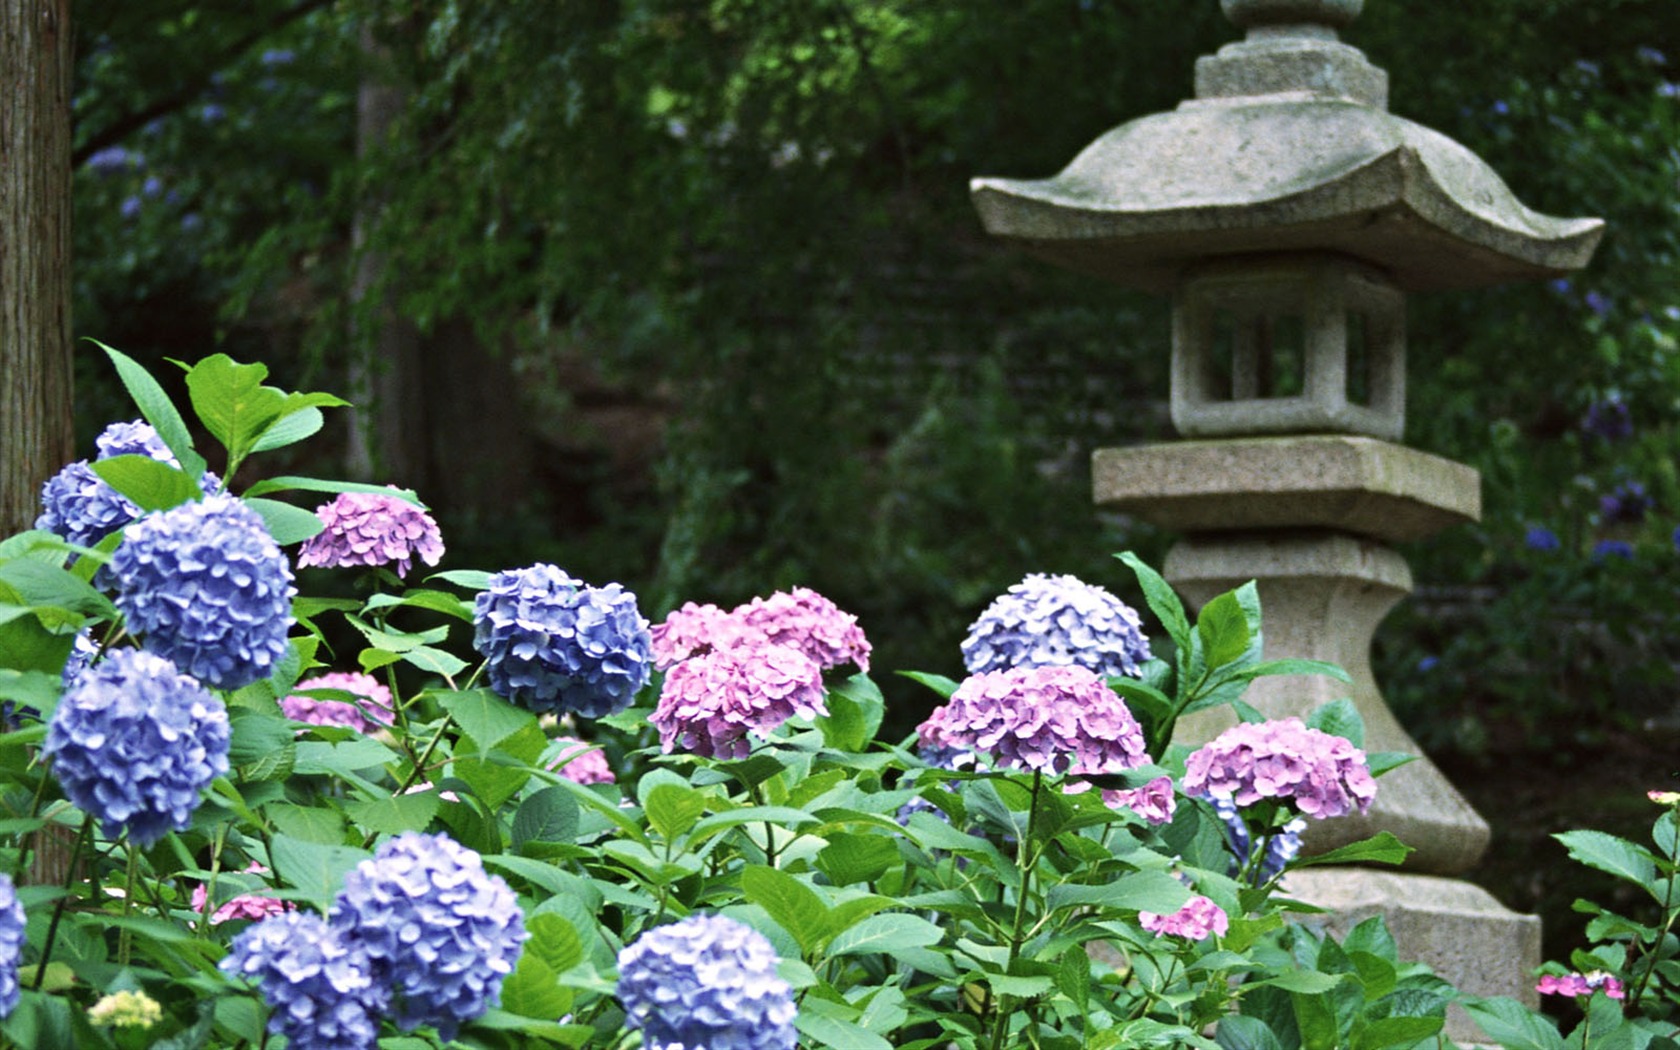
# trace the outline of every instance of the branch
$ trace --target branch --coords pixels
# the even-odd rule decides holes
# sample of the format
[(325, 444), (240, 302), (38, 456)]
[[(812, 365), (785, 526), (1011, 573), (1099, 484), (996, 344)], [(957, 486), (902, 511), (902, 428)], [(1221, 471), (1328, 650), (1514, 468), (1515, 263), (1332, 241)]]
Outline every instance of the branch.
[(117, 144), (153, 120), (182, 108), (202, 94), (215, 72), (268, 36), (313, 12), (329, 5), (333, 0), (303, 0), (295, 6), (277, 14), (260, 27), (235, 41), (218, 61), (203, 67), (204, 72), (189, 81), (181, 88), (119, 118), (90, 136), (85, 143), (72, 151), (72, 168), (79, 167), (94, 153)]

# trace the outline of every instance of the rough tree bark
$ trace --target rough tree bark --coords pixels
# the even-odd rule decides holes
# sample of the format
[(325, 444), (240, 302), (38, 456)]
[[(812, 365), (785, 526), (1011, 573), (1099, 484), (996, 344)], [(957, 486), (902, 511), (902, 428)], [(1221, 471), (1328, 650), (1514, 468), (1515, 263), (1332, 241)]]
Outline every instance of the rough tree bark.
[(70, 287), (71, 246), (70, 229), (70, 97), (71, 67), (70, 0), (0, 0), (0, 537), (31, 526), (36, 515), (39, 488), (45, 479), (72, 457)]

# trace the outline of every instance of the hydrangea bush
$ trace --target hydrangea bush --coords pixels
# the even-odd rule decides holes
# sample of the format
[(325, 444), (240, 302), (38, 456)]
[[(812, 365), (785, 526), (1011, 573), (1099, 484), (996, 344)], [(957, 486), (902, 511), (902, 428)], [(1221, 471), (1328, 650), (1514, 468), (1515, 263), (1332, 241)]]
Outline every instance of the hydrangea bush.
[[(1192, 622), (1158, 574), (1124, 554), (1161, 635), (1112, 592), (1068, 577), (1031, 576), (992, 605), (952, 651), (971, 671), (963, 682), (916, 672), (933, 709), (910, 740), (879, 740), (884, 711), (864, 624), (806, 587), (765, 595), (731, 610), (689, 601), (654, 626), (633, 593), (544, 563), (492, 572), (452, 568), (404, 581), (441, 558), (443, 540), (414, 492), (282, 474), (224, 492), (179, 412), (144, 369), (106, 350), (147, 421), (107, 430), (90, 471), (135, 513), (102, 536), (47, 526), (0, 541), (0, 698), (13, 714), (0, 743), (1, 867), (0, 970), (0, 1042), (20, 1048), (315, 1048), (755, 1048), (940, 1049), (1441, 1047), (1446, 1006), (1460, 1002), (1497, 1035), (1517, 1031), (1549, 1050), (1548, 1024), (1511, 1001), (1470, 999), (1397, 953), (1378, 919), (1334, 939), (1279, 890), (1308, 863), (1399, 863), (1408, 850), (1387, 833), (1322, 854), (1301, 849), (1303, 825), (1366, 810), (1396, 756), (1365, 753), (1356, 709), (1340, 700), (1301, 720), (1270, 721), (1242, 700), (1249, 681), (1270, 674), (1346, 676), (1324, 663), (1262, 659), (1259, 598), (1252, 584), (1211, 600)], [(1596, 1033), (1617, 1029), (1607, 1002), (1640, 1034), (1673, 1011), (1675, 902), (1665, 889), (1657, 922), (1595, 918), (1611, 947), (1540, 978), (1544, 991), (1580, 997)], [(266, 370), (213, 355), (186, 371), (199, 431), (216, 440), (222, 478), (247, 478), (247, 459), (309, 438), (337, 398), (266, 387)], [(1595, 859), (1640, 857), (1625, 874), (1674, 888), (1674, 812), (1658, 823), (1659, 854), (1571, 839)], [(1235, 727), (1199, 748), (1174, 739), (1180, 717), (1219, 706), (1232, 711)], [(361, 583), (358, 598), (315, 597), (338, 572)], [(42, 523), (68, 520), (51, 483)]]

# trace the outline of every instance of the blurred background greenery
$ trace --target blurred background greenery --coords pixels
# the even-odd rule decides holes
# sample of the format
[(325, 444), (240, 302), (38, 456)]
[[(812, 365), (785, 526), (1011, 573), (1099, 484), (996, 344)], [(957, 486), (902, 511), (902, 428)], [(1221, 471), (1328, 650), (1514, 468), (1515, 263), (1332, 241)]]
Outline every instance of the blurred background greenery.
[[(312, 443), (298, 472), (348, 472), (416, 486), (443, 522), (449, 566), (497, 569), (548, 559), (593, 582), (624, 581), (654, 618), (686, 599), (732, 603), (794, 583), (815, 587), (861, 618), (883, 668), (959, 673), (963, 628), (991, 598), (1029, 571), (1071, 572), (1138, 598), (1111, 552), (1133, 547), (1157, 562), (1170, 537), (1090, 507), (1089, 451), (1167, 437), (1167, 304), (1051, 269), (986, 242), (966, 198), (972, 175), (1048, 176), (1106, 128), (1188, 97), (1193, 59), (1236, 37), (1212, 0), (209, 0), (87, 0), (76, 5), (75, 327), (158, 367), (218, 350), (269, 364), (282, 385), (344, 392), (361, 406), (350, 423)], [(1401, 718), (1500, 830), (1482, 880), (1523, 911), (1547, 901), (1552, 954), (1578, 930), (1549, 832), (1584, 823), (1615, 828), (1648, 823), (1642, 790), (1675, 766), (1679, 486), (1673, 461), (1680, 324), (1680, 27), (1667, 0), (1375, 0), (1347, 37), (1392, 74), (1392, 108), (1479, 151), (1536, 210), (1606, 218), (1610, 230), (1590, 270), (1562, 282), (1411, 299), (1409, 442), (1483, 471), (1485, 520), (1408, 550), (1420, 588), (1378, 637), (1377, 672)], [(84, 343), (76, 361), (78, 449), (129, 408), (100, 356)], [(906, 731), (932, 698), (879, 674)]]

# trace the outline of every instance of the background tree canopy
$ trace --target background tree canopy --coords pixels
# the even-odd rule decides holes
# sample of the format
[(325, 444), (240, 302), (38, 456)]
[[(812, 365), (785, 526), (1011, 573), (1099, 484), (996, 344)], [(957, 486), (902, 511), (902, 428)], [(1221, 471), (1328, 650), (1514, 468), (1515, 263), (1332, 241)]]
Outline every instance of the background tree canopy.
[[(1212, 0), (499, 0), (495, 3), (291, 0), (78, 4), (76, 326), (148, 362), (223, 350), (272, 364), (284, 382), (360, 391), (359, 433), (344, 435), (348, 464), (415, 486), (435, 505), (452, 548), (473, 565), (519, 549), (594, 581), (623, 580), (655, 616), (684, 599), (730, 602), (800, 582), (861, 616), (885, 666), (955, 673), (962, 629), (990, 598), (1031, 570), (1120, 585), (1111, 550), (1162, 551), (1166, 537), (1090, 509), (1088, 451), (1166, 436), (1167, 306), (1048, 268), (985, 241), (966, 198), (971, 175), (1050, 175), (1106, 128), (1188, 97), (1193, 59), (1236, 37)], [(1606, 217), (1611, 229), (1591, 269), (1568, 282), (1412, 299), (1409, 442), (1481, 469), (1487, 520), (1410, 551), (1421, 596), (1390, 621), (1378, 645), (1379, 675), (1412, 730), (1452, 768), (1516, 747), (1565, 765), (1612, 734), (1672, 719), (1676, 655), (1676, 401), (1680, 40), (1664, 0), (1477, 0), (1451, 5), (1375, 0), (1347, 37), (1392, 74), (1392, 108), (1475, 148), (1539, 211)], [(122, 403), (88, 353), (78, 378), (81, 448)]]

